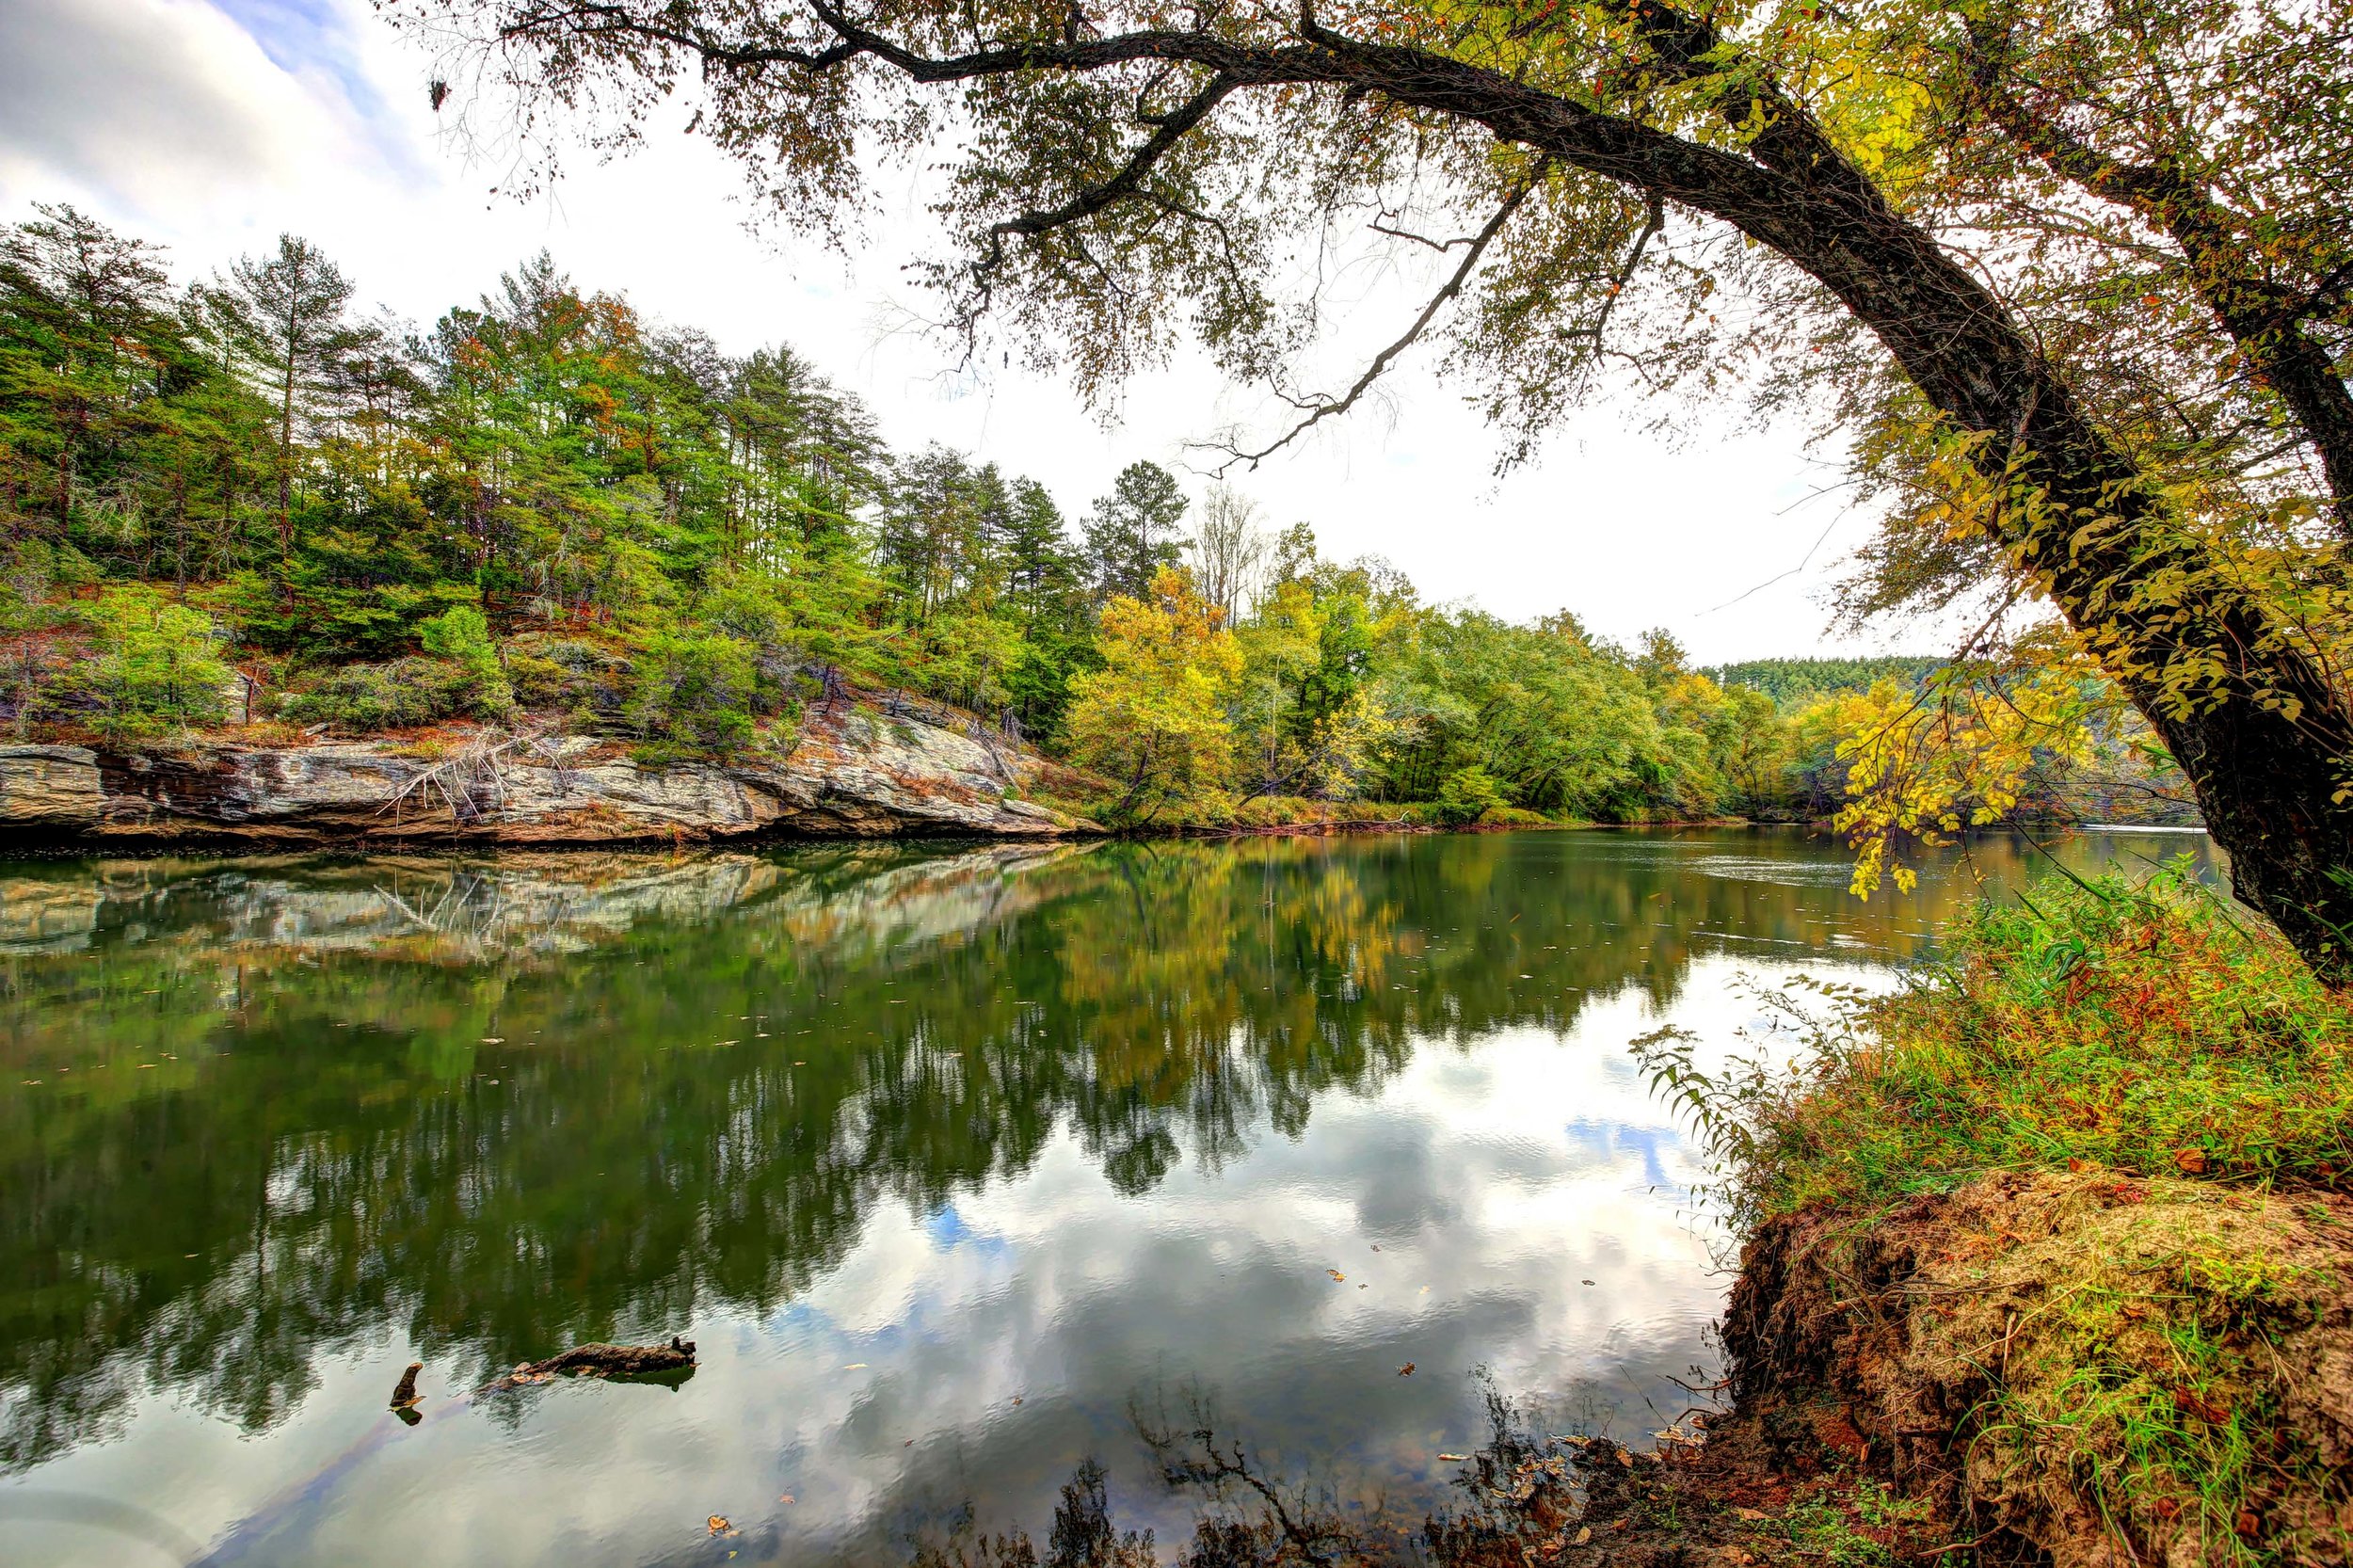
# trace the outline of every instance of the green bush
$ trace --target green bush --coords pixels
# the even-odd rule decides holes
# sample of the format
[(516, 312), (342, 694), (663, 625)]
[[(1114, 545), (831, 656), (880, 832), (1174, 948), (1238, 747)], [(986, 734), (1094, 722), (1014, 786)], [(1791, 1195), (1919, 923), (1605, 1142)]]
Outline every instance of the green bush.
[(409, 657), (384, 664), (342, 665), (327, 671), (280, 698), (280, 715), (294, 723), (324, 723), (343, 731), (364, 732), (423, 726), (463, 715), (475, 708), (476, 678), (457, 665), (439, 660)]
[(1696, 1113), (1730, 1180), (1725, 1193), (1744, 1222), (1834, 1204), (1879, 1204), (1990, 1172), (2096, 1166), (2134, 1173), (2308, 1187), (2353, 1186), (2353, 1000), (2322, 986), (2279, 936), (2179, 869), (2145, 879), (2045, 880), (2009, 901), (1988, 901), (1953, 922), (1940, 959), (1882, 998), (1823, 985), (1833, 1006), (1806, 1022), (1810, 1049), (1801, 1066), (1777, 1074), (1758, 1066), (1714, 1077), (1692, 1066), (1689, 1039), (1669, 1030), (1640, 1044), (1654, 1079)]
[(1441, 786), (1437, 803), (1439, 819), (1451, 825), (1465, 825), (1478, 821), (1485, 814), (1508, 805), (1501, 786), (1483, 767), (1473, 765), (1459, 769), (1447, 776)]
[(636, 679), (629, 657), (595, 642), (564, 637), (524, 636), (507, 644), (505, 664), (515, 699), (530, 709), (564, 709), (578, 728), (618, 731), (628, 727), (628, 711), (636, 692)]
[(462, 603), (418, 624), (419, 642), (425, 651), (449, 661), (461, 671), (471, 709), (483, 717), (502, 717), (513, 708), (514, 696), (485, 616), (477, 606)]
[(232, 673), (217, 654), (214, 623), (204, 612), (172, 600), (150, 584), (135, 584), (108, 588), (82, 613), (93, 640), (91, 659), (67, 680), (93, 702), (97, 726), (112, 739), (126, 740), (151, 737), (195, 726), (220, 722), (226, 714), (225, 688)]
[(637, 689), (628, 710), (632, 726), (640, 738), (659, 748), (721, 756), (740, 749), (752, 739), (759, 680), (753, 646), (738, 636), (700, 632), (663, 632), (652, 635), (636, 660)]

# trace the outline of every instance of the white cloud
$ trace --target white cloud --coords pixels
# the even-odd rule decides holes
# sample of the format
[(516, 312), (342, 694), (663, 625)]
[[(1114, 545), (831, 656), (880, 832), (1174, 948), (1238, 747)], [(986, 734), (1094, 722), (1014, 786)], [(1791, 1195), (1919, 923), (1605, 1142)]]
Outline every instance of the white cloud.
[[(941, 440), (1041, 478), (1074, 515), (1136, 456), (1181, 466), (1187, 443), (1255, 404), (1190, 358), (1130, 387), (1108, 433), (1060, 384), (1000, 369), (981, 384), (946, 378), (939, 346), (884, 326), (921, 299), (901, 297), (898, 264), (927, 240), (920, 200), (894, 183), (865, 245), (846, 264), (806, 242), (747, 233), (736, 170), (704, 142), (649, 124), (646, 149), (611, 166), (581, 159), (549, 197), (522, 204), (490, 193), (499, 173), (470, 164), (425, 103), (426, 62), (353, 0), (9, 0), (0, 7), (0, 216), (20, 216), (34, 200), (67, 200), (171, 247), (184, 275), (207, 271), (291, 230), (321, 243), (360, 280), (362, 294), (423, 320), (485, 291), (502, 269), (544, 246), (584, 285), (624, 293), (650, 315), (704, 328), (733, 350), (788, 339), (870, 401), (900, 447)], [(1609, 636), (1665, 624), (1705, 660), (1824, 648), (1821, 588), (1866, 524), (1807, 496), (1831, 475), (1787, 434), (1737, 429), (1736, 410), (1705, 415), (1718, 425), (1674, 447), (1640, 430), (1625, 408), (1596, 407), (1569, 421), (1539, 462), (1497, 483), (1489, 472), (1496, 440), (1422, 362), (1400, 371), (1385, 410), (1368, 408), (1238, 480), (1276, 523), (1311, 520), (1329, 554), (1385, 553), (1438, 600), (1469, 598), (1516, 618), (1569, 608)], [(1401, 290), (1373, 287), (1357, 309), (1376, 338), (1411, 305)]]
[(314, 141), (320, 117), (311, 94), (270, 63), (249, 36), (215, 8), (190, 0), (16, 0), (0, 10), (0, 186), (13, 198), (40, 195), (44, 184), (72, 185), (115, 206), (151, 209), (199, 203), (223, 171), (243, 186), (282, 195), (297, 171), (293, 149)]

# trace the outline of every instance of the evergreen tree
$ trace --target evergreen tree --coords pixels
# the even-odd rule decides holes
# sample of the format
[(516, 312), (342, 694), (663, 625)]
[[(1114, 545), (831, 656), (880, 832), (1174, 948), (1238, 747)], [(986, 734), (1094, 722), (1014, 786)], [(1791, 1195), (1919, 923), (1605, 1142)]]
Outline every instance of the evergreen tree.
[(1116, 596), (1141, 598), (1147, 594), (1160, 568), (1176, 565), (1182, 551), (1181, 522), (1188, 504), (1171, 473), (1148, 461), (1137, 461), (1119, 473), (1111, 494), (1096, 499), (1085, 524), (1085, 549), (1093, 589), (1098, 605)]
[(229, 344), (245, 369), (278, 409), (276, 469), (276, 523), (281, 561), (291, 557), (293, 548), (293, 498), (297, 427), (307, 430), (326, 413), (343, 377), (343, 360), (360, 344), (345, 320), (354, 286), (318, 248), (300, 237), (281, 233), (276, 253), (266, 258), (245, 258), (232, 264), (228, 280), (215, 287)]
[(168, 390), (171, 374), (187, 360), (172, 317), (160, 248), (120, 235), (69, 205), (37, 205), (38, 216), (0, 234), (0, 500), (43, 518), (60, 543), (71, 537), (78, 516), (117, 500), (144, 430), (149, 403)]
[(1023, 735), (1047, 744), (1058, 739), (1069, 706), (1071, 679), (1099, 665), (1083, 562), (1072, 548), (1062, 514), (1047, 491), (1033, 480), (1015, 481), (996, 548), (1005, 573), (1007, 608), (1018, 620), (1023, 633), (1023, 650), (1006, 678), (1011, 711)]

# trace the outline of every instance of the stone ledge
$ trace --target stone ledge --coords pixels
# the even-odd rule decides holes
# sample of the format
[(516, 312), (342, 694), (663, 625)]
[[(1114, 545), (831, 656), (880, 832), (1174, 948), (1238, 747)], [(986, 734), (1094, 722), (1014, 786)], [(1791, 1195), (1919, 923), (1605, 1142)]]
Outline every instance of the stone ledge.
[(109, 841), (242, 840), (284, 844), (458, 842), (542, 844), (778, 837), (877, 837), (917, 834), (1036, 838), (1097, 831), (1093, 824), (1007, 795), (1022, 763), (970, 737), (920, 720), (855, 711), (812, 714), (790, 755), (771, 760), (642, 767), (625, 760), (569, 760), (587, 748), (572, 739), (501, 755), (495, 767), (461, 768), (406, 755), (382, 741), (328, 742), (292, 747), (260, 747), (214, 741), (167, 752), (103, 752), (69, 745), (0, 746), (0, 826)]

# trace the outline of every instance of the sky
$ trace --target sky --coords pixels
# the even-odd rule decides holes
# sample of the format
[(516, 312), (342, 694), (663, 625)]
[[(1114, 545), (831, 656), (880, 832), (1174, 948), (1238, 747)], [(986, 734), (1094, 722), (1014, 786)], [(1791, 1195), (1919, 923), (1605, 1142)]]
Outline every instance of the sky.
[[(491, 289), (501, 272), (545, 247), (583, 288), (621, 294), (658, 322), (702, 328), (732, 353), (786, 341), (866, 401), (898, 450), (941, 441), (1041, 480), (1074, 520), (1137, 457), (1168, 465), (1196, 498), (1206, 489), (1208, 458), (1190, 447), (1237, 421), (1271, 432), (1258, 401), (1191, 354), (1129, 384), (1108, 424), (1059, 379), (1013, 367), (959, 376), (948, 348), (907, 325), (926, 305), (900, 272), (935, 236), (904, 175), (881, 178), (879, 211), (845, 257), (788, 232), (754, 228), (739, 170), (707, 142), (657, 122), (636, 152), (607, 164), (576, 154), (546, 194), (520, 200), (494, 192), (503, 173), (427, 104), (428, 60), (356, 0), (0, 0), (0, 221), (27, 217), (35, 201), (68, 202), (166, 247), (183, 282), (296, 232), (322, 246), (358, 282), (360, 298), (423, 323)], [(1928, 629), (1833, 637), (1824, 595), (1870, 523), (1841, 502), (1835, 452), (1808, 449), (1801, 429), (1761, 428), (1736, 404), (1687, 411), (1678, 436), (1652, 433), (1659, 407), (1629, 394), (1576, 413), (1526, 466), (1496, 478), (1497, 439), (1424, 356), (1408, 356), (1374, 399), (1233, 482), (1274, 526), (1309, 521), (1326, 556), (1385, 555), (1436, 601), (1467, 600), (1516, 620), (1569, 609), (1598, 633), (1623, 640), (1665, 626), (1704, 664), (1766, 656), (1934, 649)], [(1355, 303), (1368, 343), (1396, 335), (1416, 303), (1401, 290), (1368, 287)]]

